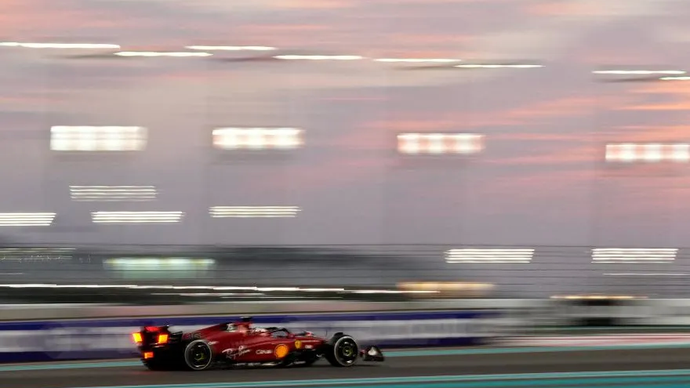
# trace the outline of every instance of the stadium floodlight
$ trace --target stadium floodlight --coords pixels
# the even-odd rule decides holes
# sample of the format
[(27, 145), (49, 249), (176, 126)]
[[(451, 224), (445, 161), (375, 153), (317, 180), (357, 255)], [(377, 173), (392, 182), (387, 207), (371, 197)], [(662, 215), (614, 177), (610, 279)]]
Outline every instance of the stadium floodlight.
[(591, 72), (595, 74), (620, 75), (677, 75), (686, 74), (686, 71), (680, 70), (597, 70)]
[(276, 59), (287, 60), (303, 60), (320, 61), (331, 60), (346, 61), (359, 60), (364, 59), (364, 57), (355, 55), (278, 55), (273, 57)]
[(79, 43), (34, 43), (12, 42), (0, 42), (0, 47), (32, 48), (37, 49), (118, 49), (122, 47), (116, 44), (101, 44)]
[(508, 249), (482, 249), (469, 248), (465, 249), (451, 249), (446, 252), (445, 259), (447, 263), (452, 264), (468, 263), (503, 264), (511, 263), (520, 264), (530, 263), (533, 257), (535, 249), (524, 248)]
[(184, 215), (184, 212), (180, 211), (97, 211), (92, 213), (92, 223), (113, 224), (149, 223), (179, 223)]
[(278, 48), (267, 46), (231, 46), (209, 45), (193, 45), (191, 46), (185, 46), (186, 49), (194, 50), (209, 51), (272, 51)]
[(91, 201), (98, 202), (121, 201), (148, 201), (156, 199), (157, 193), (155, 186), (70, 186), (70, 193), (72, 201)]
[(690, 76), (665, 76), (667, 77), (663, 77), (659, 78), (659, 80), (664, 81), (690, 81)]
[(453, 63), (459, 62), (463, 61), (459, 59), (439, 58), (379, 58), (374, 60), (375, 62), (396, 63)]
[(664, 263), (673, 262), (677, 255), (678, 249), (672, 248), (597, 248), (592, 250), (592, 263)]
[(632, 163), (636, 162), (653, 163), (667, 162), (682, 163), (686, 163), (690, 162), (690, 144), (678, 143), (680, 144), (670, 144), (648, 143), (643, 144), (629, 143), (621, 143), (619, 144), (610, 144), (606, 145), (606, 153), (605, 157), (607, 162), (618, 163)]
[(300, 148), (303, 144), (302, 134), (303, 130), (295, 128), (243, 128), (234, 127), (230, 128), (217, 128), (212, 131), (213, 147), (224, 150), (240, 150), (244, 149), (253, 150), (263, 150), (267, 149), (290, 150)]
[(134, 258), (124, 257), (118, 257), (116, 258), (109, 258), (104, 261), (104, 265), (110, 269), (123, 271), (132, 270), (159, 270), (163, 271), (168, 270), (173, 270), (190, 271), (202, 269), (208, 269), (215, 264), (215, 260), (206, 258), (168, 257), (170, 258), (150, 257), (138, 257)]
[(214, 54), (203, 52), (170, 52), (148, 51), (121, 51), (114, 53), (114, 55), (124, 57), (172, 57), (177, 58), (200, 57), (208, 57)]
[(671, 66), (608, 66), (607, 67), (594, 70), (591, 73), (597, 76), (598, 79), (603, 82), (623, 83), (630, 82), (656, 82), (662, 80), (668, 80), (681, 78), (686, 75), (687, 71)]
[(397, 147), (398, 153), (415, 155), (420, 154), (430, 154), (434, 155), (445, 154), (461, 154), (466, 155), (480, 153), (484, 148), (484, 136), (480, 134), (460, 133), (402, 133), (397, 136), (398, 143)]
[(57, 213), (0, 213), (0, 227), (10, 227), (33, 226), (51, 226)]
[(64, 151), (68, 152), (85, 151), (95, 152), (106, 151), (141, 151), (145, 148), (147, 140), (147, 129), (143, 127), (131, 126), (53, 126), (51, 129), (51, 139), (50, 146), (52, 151)]
[(217, 218), (294, 218), (302, 210), (297, 206), (214, 206), (209, 209), (210, 217)]

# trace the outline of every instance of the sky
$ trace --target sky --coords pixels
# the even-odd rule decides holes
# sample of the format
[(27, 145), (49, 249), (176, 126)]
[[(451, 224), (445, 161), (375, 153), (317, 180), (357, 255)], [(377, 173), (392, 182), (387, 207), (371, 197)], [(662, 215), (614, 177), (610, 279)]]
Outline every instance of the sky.
[[(256, 45), (278, 47), (281, 53), (361, 55), (366, 59), (354, 61), (221, 61), (229, 55), (251, 56), (257, 53), (223, 53), (207, 58), (145, 58), (83, 57), (100, 52), (0, 48), (0, 176), (4, 183), (0, 198), (0, 212), (58, 212), (52, 228), (2, 229), (0, 235), (9, 241), (42, 244), (425, 244), (515, 246), (586, 246), (689, 247), (690, 181), (686, 165), (614, 168), (603, 163), (606, 142), (690, 142), (690, 82), (601, 82), (591, 71), (606, 67), (689, 70), (690, 4), (677, 0), (406, 0), (7, 0), (0, 2), (0, 40), (22, 42), (115, 43), (128, 50), (182, 50), (189, 45)], [(49, 128), (53, 125), (140, 125), (150, 129), (146, 151), (132, 156), (62, 156), (49, 152)], [(210, 129), (222, 126), (290, 126), (305, 130), (305, 147), (285, 158), (220, 156), (209, 147)], [(399, 132), (467, 132), (485, 135), (485, 151), (473, 157), (420, 163), (395, 154), (395, 138)], [(68, 185), (150, 185), (160, 189), (158, 201), (144, 203), (72, 203)], [(90, 210), (182, 210), (186, 215), (179, 225), (96, 226), (91, 223)], [(390, 57), (457, 58), (468, 64), (496, 61), (538, 63), (544, 67), (530, 69), (424, 70), (370, 60)], [(209, 220), (208, 207), (218, 205), (268, 205), (301, 206), (298, 218)]]

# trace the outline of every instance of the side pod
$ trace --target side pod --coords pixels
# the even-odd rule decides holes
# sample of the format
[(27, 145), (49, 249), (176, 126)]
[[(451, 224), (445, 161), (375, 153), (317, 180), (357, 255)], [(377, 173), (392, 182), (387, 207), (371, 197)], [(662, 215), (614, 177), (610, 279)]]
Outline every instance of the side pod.
[(381, 350), (376, 346), (368, 346), (363, 350), (361, 354), (363, 361), (372, 362), (382, 362), (386, 360)]

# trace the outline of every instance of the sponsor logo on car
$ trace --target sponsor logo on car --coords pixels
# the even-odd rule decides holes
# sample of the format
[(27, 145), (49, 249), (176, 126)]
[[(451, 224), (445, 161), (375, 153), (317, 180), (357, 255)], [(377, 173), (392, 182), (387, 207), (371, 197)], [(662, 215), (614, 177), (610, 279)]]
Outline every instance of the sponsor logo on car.
[(193, 332), (195, 333), (187, 333), (182, 336), (183, 340), (194, 339), (199, 339), (201, 338), (201, 334), (197, 332)]
[(251, 351), (244, 346), (242, 345), (237, 348), (237, 349), (233, 348), (229, 348), (222, 351), (222, 353), (226, 355), (227, 358), (235, 358), (243, 355)]
[(280, 344), (276, 346), (274, 350), (274, 355), (275, 353), (276, 357), (280, 359), (285, 357), (289, 353), (289, 349), (287, 345), (283, 344)]

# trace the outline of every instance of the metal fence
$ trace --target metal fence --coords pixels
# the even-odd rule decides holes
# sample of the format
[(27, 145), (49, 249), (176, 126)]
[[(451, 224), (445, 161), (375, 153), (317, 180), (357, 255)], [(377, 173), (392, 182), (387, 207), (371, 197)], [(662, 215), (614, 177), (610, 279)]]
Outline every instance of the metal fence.
[(496, 286), (492, 296), (512, 298), (539, 298), (562, 294), (591, 294), (595, 293), (657, 297), (690, 297), (690, 284), (685, 279), (690, 271), (690, 249), (681, 249), (671, 257), (643, 262), (594, 263), (592, 259), (592, 247), (474, 247), (500, 249), (535, 249), (530, 259), (508, 264), (501, 259), (488, 262), (450, 262), (446, 260), (447, 250), (459, 247), (436, 245), (349, 245), (340, 246), (211, 247), (171, 246), (87, 247), (73, 249), (45, 248), (41, 250), (24, 248), (4, 249), (0, 264), (1, 284), (49, 283), (54, 284), (153, 284), (241, 286), (394, 287), (400, 282), (430, 281), (457, 282), (487, 282)]

